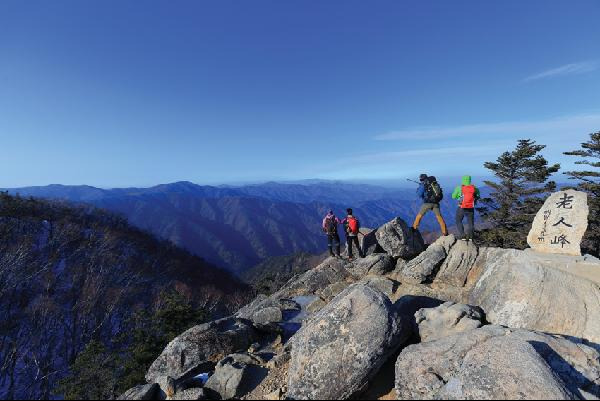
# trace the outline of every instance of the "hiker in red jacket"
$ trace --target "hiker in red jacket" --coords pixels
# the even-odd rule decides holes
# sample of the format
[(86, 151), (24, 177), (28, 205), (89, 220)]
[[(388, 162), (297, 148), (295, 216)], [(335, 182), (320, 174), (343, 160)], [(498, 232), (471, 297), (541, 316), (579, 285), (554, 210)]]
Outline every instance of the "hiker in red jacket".
[(353, 216), (353, 211), (351, 208), (347, 208), (347, 217), (341, 222), (344, 226), (346, 236), (349, 260), (353, 261), (353, 243), (358, 248), (360, 258), (364, 258), (365, 256), (360, 246), (358, 238), (359, 231), (360, 227), (360, 223), (358, 219)]
[[(459, 201), (459, 207), (456, 216), (456, 222), (459, 234), (459, 239), (465, 241), (473, 240), (474, 234), (474, 210), (476, 202), (480, 197), (480, 193), (479, 189), (472, 185), (472, 176), (464, 176), (462, 180), (462, 185), (455, 188), (451, 198)], [(466, 215), (469, 224), (466, 236), (463, 224), (463, 220)]]
[[(326, 234), (328, 238), (328, 247), (330, 256), (335, 256), (340, 257), (340, 238), (338, 232), (338, 226), (342, 222), (334, 215), (333, 211), (330, 210), (323, 220), (322, 225), (322, 229)], [(335, 254), (333, 249), (334, 245), (336, 250)]]

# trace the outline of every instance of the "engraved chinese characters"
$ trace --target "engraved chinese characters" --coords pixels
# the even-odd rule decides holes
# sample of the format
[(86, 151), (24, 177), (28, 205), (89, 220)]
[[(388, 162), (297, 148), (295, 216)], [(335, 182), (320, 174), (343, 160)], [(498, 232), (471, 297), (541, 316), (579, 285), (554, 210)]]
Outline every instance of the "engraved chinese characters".
[(555, 193), (548, 198), (536, 217), (528, 237), (528, 243), (530, 247), (539, 252), (581, 256), (581, 241), (587, 229), (589, 211), (586, 193), (573, 190), (567, 190)]

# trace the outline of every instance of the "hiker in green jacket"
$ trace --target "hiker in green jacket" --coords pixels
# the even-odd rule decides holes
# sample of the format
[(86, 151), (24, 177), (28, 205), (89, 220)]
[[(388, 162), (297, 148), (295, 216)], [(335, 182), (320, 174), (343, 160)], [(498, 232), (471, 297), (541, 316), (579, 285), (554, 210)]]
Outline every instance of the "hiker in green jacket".
[[(456, 214), (456, 223), (459, 234), (459, 239), (465, 241), (473, 240), (474, 234), (474, 210), (477, 200), (480, 199), (480, 193), (479, 189), (472, 185), (472, 176), (463, 176), (461, 186), (456, 187), (452, 195), (452, 198), (459, 201), (459, 207)], [(469, 224), (467, 232), (465, 236), (465, 230), (463, 224), (463, 220), (466, 215)]]

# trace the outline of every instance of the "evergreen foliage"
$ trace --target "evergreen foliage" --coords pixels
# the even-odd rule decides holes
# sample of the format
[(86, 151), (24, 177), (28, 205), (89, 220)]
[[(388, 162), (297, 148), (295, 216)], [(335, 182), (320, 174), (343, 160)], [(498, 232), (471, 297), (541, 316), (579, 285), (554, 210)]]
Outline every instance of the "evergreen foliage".
[(578, 157), (582, 158), (576, 164), (588, 167), (580, 171), (569, 171), (564, 173), (571, 179), (579, 181), (575, 188), (588, 193), (588, 201), (590, 209), (589, 218), (589, 225), (582, 246), (584, 252), (590, 253), (600, 257), (600, 132), (590, 134), (590, 140), (581, 144), (581, 149), (564, 153), (565, 155)]
[(556, 190), (556, 183), (548, 179), (561, 168), (559, 164), (550, 165), (540, 153), (545, 147), (531, 140), (520, 140), (514, 150), (505, 152), (494, 162), (486, 162), (484, 166), (492, 172), (497, 180), (484, 182), (492, 189), (490, 196), (480, 200), (478, 209), (484, 220), (486, 228), (480, 231), (480, 240), (484, 245), (508, 248), (524, 249), (527, 245), (527, 236), (535, 216), (544, 202), (546, 195)]
[(184, 296), (175, 291), (162, 291), (152, 313), (142, 309), (133, 315), (127, 327), (107, 349), (100, 341), (92, 340), (76, 358), (69, 370), (69, 375), (59, 382), (56, 392), (63, 395), (65, 399), (114, 399), (128, 389), (145, 382), (145, 374), (150, 366), (168, 344), (178, 335), (190, 328), (207, 320), (208, 316), (203, 310), (195, 308)]
[(132, 329), (122, 334), (123, 344), (128, 344), (124, 353), (125, 357), (123, 365), (125, 371), (119, 379), (118, 388), (121, 393), (145, 381), (145, 374), (150, 366), (160, 354), (170, 341), (188, 329), (209, 320), (209, 316), (201, 309), (194, 308), (190, 301), (176, 291), (162, 291), (153, 313), (151, 314), (144, 310), (137, 312), (132, 318)]
[(116, 372), (118, 372), (119, 361), (113, 353), (109, 352), (101, 342), (92, 340), (77, 357), (71, 366), (69, 375), (67, 376), (58, 383), (57, 392), (63, 395), (65, 399), (71, 400), (76, 399), (100, 400), (105, 399), (113, 399), (116, 397), (117, 377)]

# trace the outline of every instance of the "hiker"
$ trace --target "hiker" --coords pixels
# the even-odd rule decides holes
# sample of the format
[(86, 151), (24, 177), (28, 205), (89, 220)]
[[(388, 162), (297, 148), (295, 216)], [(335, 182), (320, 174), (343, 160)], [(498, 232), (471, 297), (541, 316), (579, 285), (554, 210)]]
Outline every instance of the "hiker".
[[(472, 176), (464, 176), (462, 179), (462, 185), (455, 188), (451, 198), (459, 201), (459, 207), (456, 214), (456, 223), (459, 234), (459, 239), (465, 241), (473, 240), (474, 236), (474, 210), (477, 200), (480, 199), (480, 193), (479, 189), (472, 185)], [(463, 220), (466, 215), (468, 222), (468, 229), (466, 235), (463, 224)]]
[(360, 227), (360, 223), (358, 219), (353, 216), (353, 211), (351, 208), (347, 208), (347, 217), (342, 221), (346, 235), (347, 246), (348, 250), (348, 254), (349, 260), (353, 260), (353, 243), (357, 247), (359, 254), (360, 258), (364, 258), (365, 256), (360, 246), (358, 238), (359, 231)]
[(425, 174), (420, 174), (420, 184), (417, 190), (417, 194), (424, 202), (419, 212), (416, 217), (412, 229), (417, 230), (423, 217), (428, 211), (433, 210), (441, 228), (442, 235), (447, 237), (448, 233), (447, 227), (440, 210), (440, 203), (443, 198), (443, 192), (441, 187), (435, 177), (430, 177)]
[[(338, 226), (341, 222), (334, 214), (332, 210), (330, 210), (323, 220), (322, 225), (323, 230), (326, 234), (328, 238), (328, 247), (330, 255), (340, 257), (340, 238), (338, 232)], [(333, 249), (334, 245), (336, 250), (335, 254)]]

